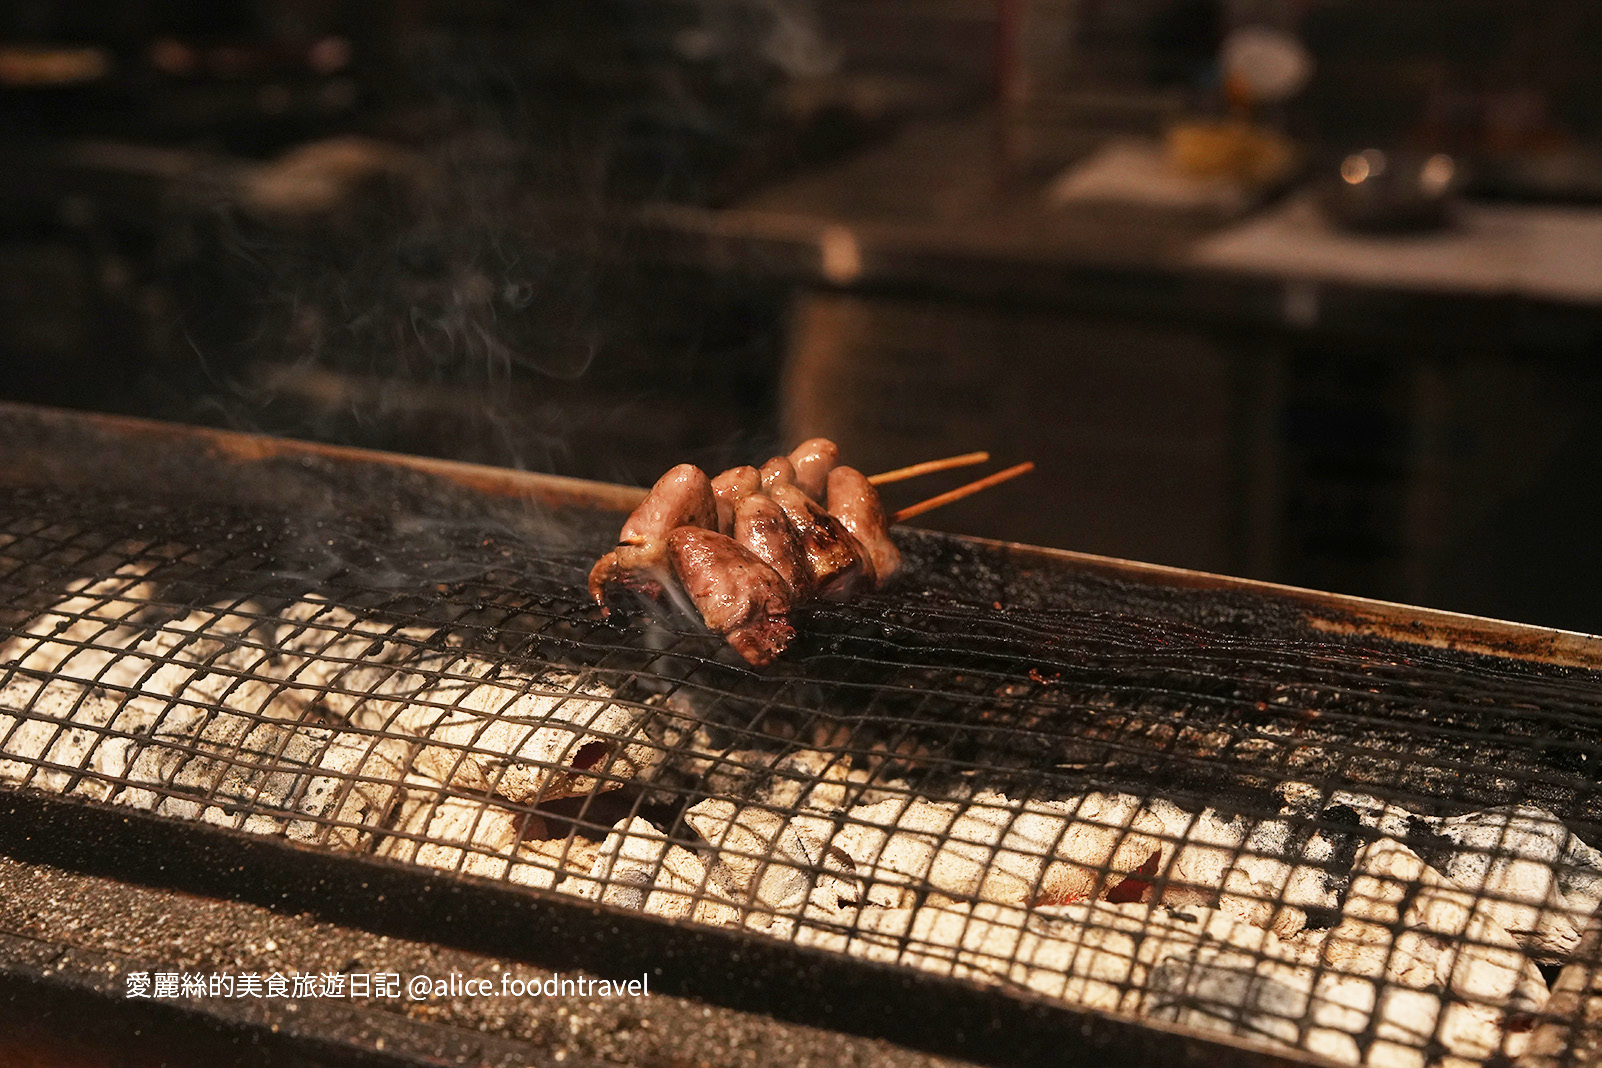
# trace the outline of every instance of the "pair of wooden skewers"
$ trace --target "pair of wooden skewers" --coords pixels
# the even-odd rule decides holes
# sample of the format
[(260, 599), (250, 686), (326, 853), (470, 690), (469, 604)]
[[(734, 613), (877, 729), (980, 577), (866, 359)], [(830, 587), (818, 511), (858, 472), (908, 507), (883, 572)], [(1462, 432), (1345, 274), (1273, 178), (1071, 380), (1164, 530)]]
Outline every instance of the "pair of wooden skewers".
[[(978, 493), (1031, 471), (1035, 466), (1033, 462), (1024, 462), (900, 509), (888, 518), (891, 523), (899, 523)], [(919, 463), (869, 476), (868, 481), (875, 486), (906, 480), (930, 474), (986, 463), (990, 457), (989, 452), (979, 451)], [(622, 490), (628, 507), (632, 507), (645, 497), (647, 490)]]
[[(891, 523), (899, 523), (973, 495), (1031, 471), (1035, 466), (1033, 462), (1024, 462), (898, 510), (890, 518)], [(870, 476), (867, 481), (876, 486), (914, 478), (929, 474), (985, 463), (990, 459), (989, 452), (979, 451), (915, 464)]]

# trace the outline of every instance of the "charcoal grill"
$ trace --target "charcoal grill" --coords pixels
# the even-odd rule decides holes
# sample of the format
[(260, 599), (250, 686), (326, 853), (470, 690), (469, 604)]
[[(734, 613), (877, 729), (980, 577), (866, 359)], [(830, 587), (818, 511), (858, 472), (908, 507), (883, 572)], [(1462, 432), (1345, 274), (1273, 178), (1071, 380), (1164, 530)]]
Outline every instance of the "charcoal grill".
[(690, 620), (644, 611), (604, 619), (584, 595), (583, 577), (638, 491), (480, 467), (99, 416), (0, 406), (0, 849), (16, 861), (245, 902), (538, 965), (627, 978), (649, 972), (659, 992), (987, 1063), (1037, 1063), (1078, 1049), (1097, 1063), (1561, 1063), (1592, 1050), (1593, 912), (1602, 896), (1597, 779), (1602, 639), (1056, 551), (901, 530), (908, 575), (897, 590), (800, 614), (798, 642), (775, 667), (752, 671)]

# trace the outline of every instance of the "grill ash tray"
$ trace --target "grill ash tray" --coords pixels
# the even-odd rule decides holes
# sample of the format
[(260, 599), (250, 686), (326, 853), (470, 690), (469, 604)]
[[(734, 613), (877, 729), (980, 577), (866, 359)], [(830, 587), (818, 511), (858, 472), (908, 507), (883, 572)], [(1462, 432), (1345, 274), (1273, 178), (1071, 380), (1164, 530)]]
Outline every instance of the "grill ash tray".
[[(92, 850), (107, 873), (154, 878), (142, 844), (221, 851), (271, 884), (383, 878), (499, 902), (501, 937), (512, 914), (594, 964), (640, 954), (594, 936), (597, 924), (636, 934), (660, 956), (697, 945), (762, 964), (768, 1012), (805, 1017), (805, 987), (885, 992), (887, 975), (912, 1003), (901, 1027), (863, 1010), (812, 1020), (989, 1060), (1026, 1060), (1045, 1034), (1098, 1033), (1128, 1054), (1157, 1039), (1198, 1033), (1284, 1059), (1380, 1064), (1479, 1063), (1573, 1037), (1573, 1005), (1549, 1013), (1549, 980), (1595, 950), (1586, 928), (1602, 896), (1596, 785), (1599, 673), (1569, 657), (1530, 655), (1539, 633), (1418, 613), (1371, 627), (1360, 603), (1226, 582), (903, 530), (908, 571), (898, 590), (798, 615), (799, 638), (779, 665), (755, 672), (685, 618), (602, 617), (583, 592), (585, 571), (618, 525), (606, 509), (451, 486), (396, 468), (393, 485), (340, 486), (360, 464), (296, 457), (288, 444), (265, 458), (210, 457), (245, 474), (213, 499), (53, 477), (0, 490), (0, 799), (13, 814), (5, 848), (28, 852), (28, 820), (55, 820), (63, 840), (127, 833), (142, 846)], [(990, 1023), (957, 1040), (926, 1013), (954, 997)], [(459, 941), (462, 927), (442, 909), (427, 934)], [(553, 917), (587, 925), (585, 936), (552, 934)], [(696, 994), (753, 999), (704, 979)]]

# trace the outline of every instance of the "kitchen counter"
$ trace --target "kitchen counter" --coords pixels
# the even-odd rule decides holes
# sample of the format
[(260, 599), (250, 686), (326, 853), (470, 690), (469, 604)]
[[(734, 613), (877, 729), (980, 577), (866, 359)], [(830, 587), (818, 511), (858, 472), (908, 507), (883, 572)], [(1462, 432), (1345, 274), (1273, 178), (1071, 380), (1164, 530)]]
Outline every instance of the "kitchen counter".
[(666, 205), (645, 207), (630, 226), (630, 252), (823, 286), (1024, 305), (1243, 328), (1385, 335), (1425, 325), (1440, 338), (1474, 344), (1588, 346), (1602, 338), (1602, 209), (1507, 204), (1464, 206), (1462, 230), (1414, 237), (1364, 237), (1332, 233), (1297, 195), (1241, 216), (1115, 203), (1051, 205), (1044, 194), (1052, 174), (1093, 151), (1106, 135), (1071, 131), (1029, 133), (1025, 153), (1035, 164), (999, 178), (997, 125), (988, 117), (913, 123), (888, 143), (856, 157), (770, 188), (722, 210)]

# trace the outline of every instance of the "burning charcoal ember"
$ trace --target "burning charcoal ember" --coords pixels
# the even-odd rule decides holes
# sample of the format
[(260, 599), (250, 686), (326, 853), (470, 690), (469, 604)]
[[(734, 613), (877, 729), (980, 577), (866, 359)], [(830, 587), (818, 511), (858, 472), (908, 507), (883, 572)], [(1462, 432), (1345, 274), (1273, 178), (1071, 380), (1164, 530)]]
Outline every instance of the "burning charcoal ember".
[(684, 821), (709, 845), (712, 877), (721, 880), (733, 897), (756, 916), (767, 917), (799, 914), (811, 901), (830, 911), (860, 899), (860, 888), (853, 865), (844, 853), (828, 844), (832, 824), (818, 817), (789, 819), (778, 813), (752, 806), (740, 806), (728, 801), (708, 799), (687, 810)]
[[(853, 796), (867, 791), (874, 777), (866, 769), (854, 769), (850, 755), (807, 749), (787, 753), (772, 764), (772, 768), (757, 797), (763, 804), (782, 810), (809, 810), (829, 813), (844, 812)], [(879, 790), (888, 790), (902, 797), (910, 791), (904, 782), (887, 781), (876, 784)]]
[(1074, 801), (1018, 803), (996, 794), (981, 794), (968, 803), (937, 803), (907, 798), (854, 808), (837, 840), (869, 883), (869, 900), (898, 902), (894, 890), (888, 895), (875, 884), (901, 889), (901, 896), (923, 888), (957, 899), (975, 898), (1004, 904), (1057, 903), (1100, 897), (1140, 870), (1152, 870), (1162, 857), (1162, 822), (1141, 811), (1139, 799), (1117, 795), (1090, 794)]
[(618, 822), (602, 843), (597, 857), (588, 874), (595, 883), (594, 896), (603, 903), (638, 910), (645, 910), (647, 898), (662, 872), (664, 858), (670, 844), (660, 830), (643, 818), (634, 817)]
[(1602, 903), (1602, 853), (1584, 843), (1550, 813), (1533, 805), (1439, 819), (1432, 827), (1450, 850), (1435, 865), (1441, 874), (1482, 901), (1483, 910), (1539, 961), (1566, 960), (1578, 945), (1589, 918)]
[(1571, 960), (1558, 975), (1543, 1015), (1529, 1035), (1529, 1041), (1518, 1068), (1561, 1068), (1568, 1065), (1593, 1062), (1602, 1044), (1602, 955), (1602, 912), (1589, 919)]
[(330, 732), (237, 714), (220, 712), (190, 715), (182, 726), (169, 722), (155, 729), (123, 774), (133, 784), (115, 798), (119, 803), (266, 835), (285, 834), (292, 817), (300, 814), (303, 792), (316, 775), (319, 753), (329, 742)]
[(761, 477), (756, 467), (740, 466), (723, 472), (711, 480), (718, 516), (718, 532), (734, 535), (734, 515), (740, 501), (750, 494), (759, 492), (761, 488)]
[(389, 836), (378, 846), (378, 855), (448, 870), (548, 889), (556, 882), (556, 870), (521, 860), (520, 845), (525, 838), (542, 839), (546, 832), (540, 816), (506, 810), (485, 799), (451, 795), (440, 782), (414, 774), (405, 778), (407, 792)]
[(1414, 852), (1398, 842), (1382, 839), (1365, 848), (1357, 859), (1341, 922), (1327, 934), (1323, 954), (1330, 967), (1349, 975), (1384, 979), (1401, 986), (1424, 990), (1438, 985), (1469, 1004), (1502, 1006), (1507, 1012), (1537, 1012), (1548, 997), (1544, 978), (1500, 924), (1486, 914), (1484, 903), (1457, 887), (1426, 865)]
[(819, 437), (806, 440), (796, 447), (787, 458), (792, 466), (794, 485), (811, 498), (821, 502), (824, 498), (830, 474), (839, 462), (839, 450), (835, 443), (826, 438)]
[(538, 885), (553, 886), (559, 892), (581, 897), (592, 897), (596, 883), (588, 878), (588, 873), (593, 867), (599, 855), (600, 842), (574, 833), (566, 836), (543, 839), (524, 838), (519, 847), (519, 855), (529, 866), (543, 869), (538, 878), (546, 880)]
[(617, 701), (608, 689), (570, 676), (526, 677), (503, 671), (502, 666), (455, 649), (429, 650), (430, 635), (363, 622), (352, 614), (320, 602), (308, 601), (288, 607), (281, 617), (296, 625), (280, 637), (275, 666), (286, 691), (316, 702), (321, 709), (362, 729), (419, 741), (415, 770), (470, 792), (487, 791), (519, 804), (615, 789), (653, 767), (660, 754), (641, 727), (650, 709)]
[(877, 588), (884, 589), (894, 581), (901, 569), (901, 554), (889, 536), (890, 523), (875, 488), (862, 473), (851, 467), (839, 466), (830, 471), (827, 480), (827, 507), (866, 550), (872, 563)]
[(148, 634), (135, 620), (140, 608), (156, 600), (154, 588), (143, 580), (144, 569), (129, 568), (102, 579), (76, 581), (68, 585), (69, 596), (32, 618), (21, 634), (6, 643), (2, 652), (21, 670), (92, 683)]
[(138, 735), (151, 727), (163, 710), (158, 706), (131, 707), (109, 696), (92, 693), (73, 683), (16, 678), (0, 689), (0, 781), (51, 791), (105, 799), (111, 795), (127, 767)]
[(673, 576), (678, 579), (709, 630), (722, 636), (749, 663), (762, 667), (772, 662), (788, 645), (795, 633), (787, 618), (794, 599), (789, 586), (777, 572), (734, 540), (716, 532), (685, 527), (675, 531), (668, 541), (668, 556)]
[[(462, 678), (418, 680), (415, 673), (357, 669), (341, 680), (348, 686), (374, 685), (359, 697), (324, 700), (330, 708), (347, 713), (351, 723), (364, 729), (418, 738), (421, 743), (413, 765), (425, 774), (471, 791), (485, 790), (511, 801), (528, 804), (618, 788), (653, 765), (658, 754), (639, 731), (639, 710), (610, 701), (610, 694), (597, 688), (567, 690), (573, 679)], [(479, 664), (456, 664), (450, 673), (478, 670)]]
[(417, 770), (471, 790), (490, 790), (514, 802), (529, 802), (616, 788), (654, 764), (657, 751), (639, 731), (644, 710), (612, 701), (610, 692), (562, 676), (539, 680), (502, 673), (499, 665), (454, 650), (426, 652), (431, 634), (372, 624), (321, 601), (298, 601), (280, 612), (276, 643), (261, 634), (246, 643), (239, 636), (265, 616), (253, 607), (197, 609), (156, 625), (107, 624), (86, 618), (81, 602), (103, 603), (108, 593), (104, 582), (84, 590), (35, 622), (36, 637), (22, 658), (58, 661), (50, 619), (72, 619), (65, 629), (93, 627), (99, 639), (84, 682), (132, 695), (116, 729), (123, 734), (156, 730), (155, 720), (133, 722), (143, 700), (168, 706), (160, 713), (163, 728), (182, 731), (184, 719), (215, 707), (299, 722), (313, 706), (366, 730), (394, 733), (421, 743), (414, 758)]
[(1380, 985), (1364, 980), (1326, 973), (1320, 977), (1313, 1003), (1305, 1049), (1331, 1058), (1381, 1068), (1474, 1068), (1500, 1056), (1502, 1064), (1519, 1057), (1528, 1045), (1529, 1034), (1504, 1027), (1502, 1010), (1494, 1006), (1470, 1005), (1452, 1001), (1435, 992)]
[(1517, 1056), (1524, 1036), (1509, 1033), (1496, 1022), (1498, 1007), (1453, 1002), (1433, 992), (1382, 987), (1329, 970), (1316, 955), (1219, 909), (1088, 902), (1026, 909), (994, 903), (931, 903), (918, 908), (865, 909), (850, 931), (802, 923), (794, 934), (798, 943), (984, 983), (1023, 986), (1071, 1004), (1228, 1032), (1353, 1063), (1425, 1067), (1427, 1047), (1438, 1041), (1451, 1056), (1441, 1062), (1466, 1066), (1498, 1051)]
[[(166, 702), (193, 705), (226, 704), (277, 715), (271, 682), (254, 677), (253, 669), (266, 655), (261, 648), (247, 645), (244, 638), (260, 618), (258, 609), (249, 603), (196, 609), (172, 617), (150, 618), (149, 605), (161, 603), (153, 586), (123, 572), (101, 580), (75, 583), (76, 593), (35, 617), (14, 644), (19, 669), (74, 680), (118, 694), (145, 695)], [(285, 710), (284, 718), (298, 718), (298, 708)]]
[(1583, 842), (1551, 813), (1530, 804), (1442, 818), (1426, 816), (1366, 795), (1339, 791), (1326, 799), (1313, 788), (1289, 785), (1284, 792), (1294, 808), (1341, 806), (1355, 813), (1364, 827), (1417, 848), (1439, 874), (1482, 900), (1481, 907), (1539, 962), (1562, 962), (1577, 944), (1586, 922), (1602, 902), (1602, 853)]
[[(1209, 964), (1218, 972), (1233, 966), (1251, 976), (1255, 967), (1287, 1001), (1296, 996), (1304, 1007), (1313, 987), (1313, 970), (1298, 962), (1295, 953), (1272, 935), (1215, 910), (1168, 910), (1156, 906), (1094, 902), (1027, 909), (990, 902), (938, 902), (914, 908), (863, 911), (853, 931), (843, 932), (804, 926), (796, 933), (802, 943), (968, 979), (1021, 986), (1078, 1005), (1112, 1011), (1153, 1012), (1179, 1002), (1185, 965)], [(1147, 984), (1159, 968), (1170, 978), (1167, 991), (1148, 1002)], [(1228, 984), (1214, 991), (1222, 1013), (1237, 990)], [(1295, 1041), (1294, 1016), (1276, 1020), (1288, 1041)], [(1187, 991), (1193, 1003), (1212, 1000), (1205, 989)]]
[(718, 508), (710, 479), (696, 466), (682, 463), (664, 474), (622, 526), (617, 548), (600, 559), (589, 578), (590, 593), (597, 604), (606, 607), (608, 589), (617, 585), (653, 599), (659, 599), (668, 580), (665, 565), (668, 536), (676, 529), (685, 526), (718, 530), (719, 521)]

